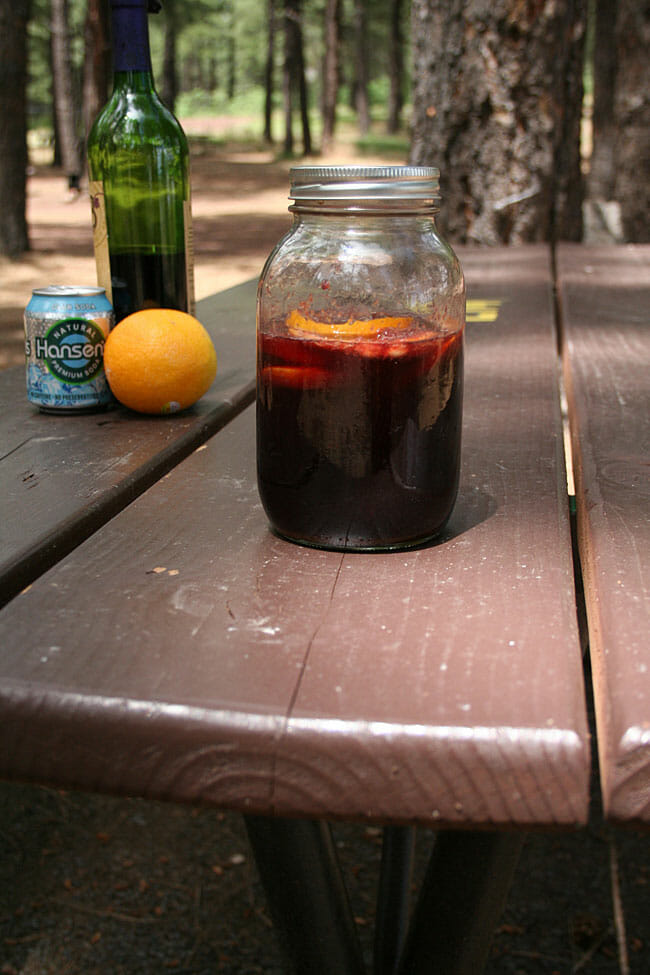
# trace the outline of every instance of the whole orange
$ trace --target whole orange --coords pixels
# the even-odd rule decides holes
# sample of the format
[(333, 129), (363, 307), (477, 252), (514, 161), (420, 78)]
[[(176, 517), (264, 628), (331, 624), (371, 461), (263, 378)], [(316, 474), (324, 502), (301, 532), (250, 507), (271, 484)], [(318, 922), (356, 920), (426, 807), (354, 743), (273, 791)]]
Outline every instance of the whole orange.
[(151, 414), (175, 413), (192, 405), (208, 390), (216, 374), (217, 358), (213, 343), (207, 331), (195, 317), (177, 310), (157, 308), (139, 310), (125, 318), (109, 333), (104, 350), (104, 367), (111, 390), (118, 401), (135, 411)]

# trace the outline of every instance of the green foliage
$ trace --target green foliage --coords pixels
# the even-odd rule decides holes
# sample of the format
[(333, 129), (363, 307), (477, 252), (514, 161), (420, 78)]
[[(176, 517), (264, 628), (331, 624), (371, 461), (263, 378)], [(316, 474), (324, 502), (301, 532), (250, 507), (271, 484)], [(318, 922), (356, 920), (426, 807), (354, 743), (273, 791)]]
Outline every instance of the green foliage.
[(31, 126), (51, 125), (52, 84), (49, 49), (50, 40), (49, 19), (49, 2), (45, 0), (34, 0), (31, 19), (28, 30), (29, 74), (27, 94), (29, 120)]
[[(177, 39), (177, 65), (182, 91), (188, 92), (201, 87), (208, 93), (219, 89), (229, 90), (231, 74), (236, 94), (263, 83), (266, 53), (267, 13), (265, 0), (175, 0), (180, 27)], [(153, 69), (156, 79), (161, 75), (164, 44), (164, 17), (149, 17)]]
[[(166, 0), (167, 6), (173, 7), (177, 23), (177, 67), (181, 89), (175, 111), (181, 116), (213, 114), (262, 117), (264, 102), (264, 76), (267, 56), (268, 14), (267, 0)], [(31, 127), (52, 125), (52, 83), (50, 57), (49, 0), (34, 0), (29, 33), (30, 76), (28, 98)], [(374, 118), (384, 118), (388, 97), (387, 56), (390, 0), (367, 0), (370, 83), (369, 96)], [(303, 0), (303, 34), (310, 105), (316, 116), (321, 96), (321, 67), (324, 53), (323, 26), (325, 0)], [(350, 102), (349, 91), (354, 81), (355, 59), (353, 21), (353, 0), (343, 0), (341, 50), (341, 118), (352, 117), (345, 107)], [(78, 88), (80, 94), (84, 55), (84, 23), (88, 0), (69, 0), (73, 64), (78, 77)], [(154, 78), (160, 84), (164, 49), (165, 11), (149, 19)], [(278, 106), (281, 98), (281, 68), (283, 49), (281, 22), (282, 0), (276, 0), (278, 23), (275, 48), (274, 98)], [(409, 2), (404, 0), (404, 39), (409, 37)]]
[(355, 148), (363, 155), (379, 155), (393, 158), (397, 161), (404, 163), (407, 158), (409, 150), (409, 139), (406, 133), (392, 135), (378, 131), (372, 131), (366, 135), (355, 138)]
[(207, 117), (217, 115), (246, 116), (261, 116), (265, 96), (263, 87), (252, 85), (245, 90), (237, 91), (232, 99), (228, 99), (225, 91), (221, 89), (211, 92), (199, 89), (181, 93), (176, 101), (176, 113), (182, 117)]
[[(31, 127), (51, 126), (53, 110), (52, 73), (50, 51), (50, 0), (32, 0), (32, 14), (28, 29), (29, 78), (27, 91), (29, 123)], [(87, 0), (69, 0), (70, 48), (73, 68), (77, 76), (79, 92), (80, 92), (84, 57), (84, 25), (86, 13)]]

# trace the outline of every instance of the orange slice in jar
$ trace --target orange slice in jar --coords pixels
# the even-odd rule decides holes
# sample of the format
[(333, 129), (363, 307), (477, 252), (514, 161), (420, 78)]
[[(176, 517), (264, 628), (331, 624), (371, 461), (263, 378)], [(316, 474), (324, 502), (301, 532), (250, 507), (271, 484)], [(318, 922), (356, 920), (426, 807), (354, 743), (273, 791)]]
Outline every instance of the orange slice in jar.
[(270, 365), (263, 368), (261, 372), (261, 381), (264, 388), (272, 387), (274, 385), (304, 390), (324, 387), (331, 379), (331, 375), (327, 370), (315, 367)]
[(287, 325), (293, 336), (305, 333), (338, 338), (372, 338), (387, 330), (405, 330), (413, 323), (411, 317), (383, 317), (364, 320), (357, 320), (349, 319), (345, 322), (321, 322), (305, 317), (298, 310), (294, 310), (287, 316)]

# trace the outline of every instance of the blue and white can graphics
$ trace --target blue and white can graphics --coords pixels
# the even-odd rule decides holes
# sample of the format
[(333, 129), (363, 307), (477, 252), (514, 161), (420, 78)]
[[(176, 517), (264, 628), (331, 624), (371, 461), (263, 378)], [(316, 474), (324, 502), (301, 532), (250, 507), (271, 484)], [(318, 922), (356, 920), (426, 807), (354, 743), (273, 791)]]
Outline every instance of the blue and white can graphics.
[(104, 371), (103, 359), (104, 343), (115, 321), (114, 312), (103, 287), (50, 286), (34, 290), (24, 316), (28, 400), (47, 412), (85, 412), (108, 406), (114, 402)]

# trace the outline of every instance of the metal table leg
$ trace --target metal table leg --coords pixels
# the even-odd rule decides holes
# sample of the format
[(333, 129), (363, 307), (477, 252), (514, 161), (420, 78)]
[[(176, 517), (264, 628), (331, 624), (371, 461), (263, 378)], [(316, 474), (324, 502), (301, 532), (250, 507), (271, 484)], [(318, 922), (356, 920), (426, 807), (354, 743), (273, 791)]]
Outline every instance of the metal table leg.
[(399, 968), (400, 975), (478, 975), (484, 968), (494, 927), (503, 909), (524, 838), (523, 833), (442, 831), (437, 835), (417, 906), (411, 924)]
[(375, 927), (374, 956), (374, 975), (395, 975), (399, 957), (408, 927), (415, 835), (414, 827), (385, 827), (383, 831), (382, 857), (378, 891)]
[(288, 820), (254, 816), (246, 816), (245, 823), (276, 930), (295, 975), (363, 975), (364, 967), (358, 938), (328, 824), (320, 821)]

